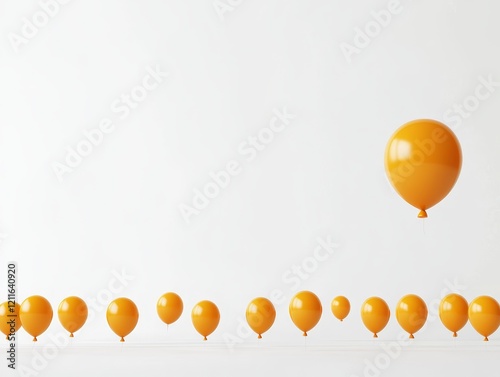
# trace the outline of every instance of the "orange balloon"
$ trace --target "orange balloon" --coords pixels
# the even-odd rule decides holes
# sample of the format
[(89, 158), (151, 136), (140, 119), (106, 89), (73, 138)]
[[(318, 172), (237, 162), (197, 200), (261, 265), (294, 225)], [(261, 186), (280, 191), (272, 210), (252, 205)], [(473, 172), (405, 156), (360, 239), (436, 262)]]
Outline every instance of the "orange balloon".
[(121, 338), (120, 343), (125, 341), (124, 337), (131, 333), (137, 325), (139, 317), (139, 313), (137, 307), (133, 301), (127, 298), (118, 298), (112, 301), (107, 308), (106, 317), (108, 324), (112, 331)]
[(361, 315), (363, 323), (367, 329), (373, 333), (373, 337), (376, 338), (378, 337), (377, 333), (378, 333), (384, 329), (388, 322), (390, 317), (390, 311), (389, 307), (385, 301), (381, 298), (377, 297), (370, 297), (363, 302), (361, 309)]
[(199, 334), (200, 333), (203, 337), (206, 342), (208, 335), (214, 332), (218, 325), (220, 320), (220, 313), (218, 308), (212, 301), (205, 300), (196, 304), (192, 310), (191, 317), (193, 325)]
[(460, 173), (462, 162), (461, 148), (457, 138), (450, 128), (438, 121), (427, 119), (419, 119), (407, 123), (400, 127), (389, 139), (385, 152), (385, 169), (390, 182), (399, 195), (410, 204), (420, 210), (418, 217), (423, 218), (427, 217), (426, 211), (446, 197), (455, 184)]
[(276, 315), (276, 311), (274, 306), (271, 301), (266, 298), (259, 297), (252, 300), (249, 304), (246, 310), (246, 318), (247, 322), (253, 331), (257, 333), (259, 339), (262, 338), (262, 334), (269, 330), (273, 324), (275, 320)]
[(350, 311), (350, 303), (348, 299), (346, 297), (342, 296), (337, 296), (332, 300), (331, 305), (331, 310), (334, 316), (341, 321), (343, 321), (348, 315)]
[(180, 296), (173, 292), (169, 292), (162, 295), (159, 299), (157, 303), (157, 313), (161, 320), (168, 325), (172, 324), (179, 319), (183, 311), (183, 302)]
[(439, 316), (441, 321), (445, 327), (449, 330), (453, 332), (453, 337), (457, 337), (457, 332), (465, 326), (468, 320), (468, 304), (465, 298), (461, 295), (452, 293), (447, 295), (441, 300), (439, 308)]
[(88, 315), (88, 309), (85, 301), (78, 297), (74, 296), (71, 296), (64, 299), (60, 304), (58, 308), (58, 317), (60, 322), (65, 329), (70, 333), (70, 337), (74, 337), (73, 333), (79, 330), (85, 323), (87, 319)]
[(21, 326), (21, 320), (19, 315), (20, 311), (20, 305), (17, 303), (9, 302), (7, 301), (0, 304), (0, 331), (6, 335), (6, 339), (9, 340), (10, 333), (11, 335), (18, 331)]
[(409, 338), (414, 338), (413, 334), (422, 328), (426, 321), (428, 313), (427, 307), (424, 301), (419, 296), (412, 294), (410, 294), (403, 297), (398, 303), (396, 309), (396, 318), (401, 327), (410, 334)]
[(318, 297), (313, 293), (309, 291), (300, 291), (292, 299), (289, 305), (289, 313), (292, 320), (296, 327), (303, 331), (303, 336), (307, 336), (307, 331), (309, 331), (316, 326), (320, 319), (322, 314), (322, 306)]
[(488, 341), (488, 337), (496, 331), (500, 325), (500, 307), (498, 302), (493, 298), (489, 296), (479, 296), (470, 303), (468, 311), (469, 321), (476, 331), (484, 337), (484, 341)]
[(33, 341), (37, 342), (37, 337), (47, 330), (53, 318), (53, 310), (48, 300), (41, 296), (36, 295), (26, 298), (22, 303), (20, 309), (20, 318), (24, 329), (33, 337)]

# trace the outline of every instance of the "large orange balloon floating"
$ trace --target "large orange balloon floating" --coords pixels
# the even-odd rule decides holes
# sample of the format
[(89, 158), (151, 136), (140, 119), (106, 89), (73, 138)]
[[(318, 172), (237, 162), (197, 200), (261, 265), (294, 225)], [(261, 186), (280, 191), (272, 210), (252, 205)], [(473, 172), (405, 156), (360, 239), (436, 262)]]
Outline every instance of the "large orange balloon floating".
[(423, 299), (416, 295), (412, 294), (408, 294), (401, 298), (396, 307), (396, 318), (401, 327), (407, 332), (409, 333), (409, 338), (413, 339), (415, 333), (423, 327), (427, 319), (428, 313), (427, 307)]
[(179, 319), (183, 311), (183, 302), (181, 298), (178, 294), (171, 292), (167, 292), (160, 297), (157, 302), (157, 313), (159, 317), (167, 326), (173, 323)]
[(48, 300), (42, 296), (36, 295), (26, 298), (22, 303), (20, 309), (20, 317), (23, 328), (33, 337), (33, 341), (36, 342), (38, 336), (45, 332), (51, 323), (53, 316), (53, 310)]
[(85, 323), (87, 319), (88, 315), (88, 308), (84, 300), (75, 296), (71, 296), (64, 299), (60, 304), (58, 308), (58, 317), (60, 322), (65, 329), (70, 333), (70, 337), (74, 337), (73, 333), (79, 330)]
[(389, 320), (390, 316), (390, 311), (389, 307), (385, 301), (381, 298), (377, 297), (370, 297), (363, 302), (361, 309), (361, 315), (362, 321), (365, 326), (369, 331), (373, 333), (373, 338), (378, 338), (378, 333), (383, 330), (386, 326)]
[(458, 294), (453, 293), (447, 295), (441, 300), (439, 308), (439, 316), (441, 321), (447, 329), (453, 332), (453, 337), (457, 337), (457, 332), (463, 328), (468, 321), (468, 304), (465, 298)]
[(495, 299), (489, 296), (479, 296), (472, 301), (469, 306), (468, 313), (469, 321), (475, 330), (484, 337), (484, 341), (488, 341), (488, 337), (496, 331), (500, 325), (500, 305)]
[(458, 139), (449, 127), (435, 120), (425, 119), (418, 119), (407, 123), (402, 126), (392, 135), (387, 144), (385, 152), (385, 169), (390, 182), (399, 195), (410, 204), (420, 210), (418, 218), (427, 218), (427, 210), (445, 198), (454, 186), (460, 173), (462, 162), (462, 153)]
[(203, 340), (206, 341), (208, 336), (214, 332), (218, 326), (220, 319), (220, 313), (218, 308), (216, 304), (212, 302), (207, 300), (203, 300), (196, 304), (192, 310), (191, 317), (193, 325), (198, 333), (203, 336)]
[(309, 291), (300, 291), (292, 299), (289, 305), (289, 314), (295, 326), (303, 332), (303, 336), (307, 336), (307, 332), (314, 328), (321, 318), (322, 312), (322, 306), (318, 297), (313, 293)]
[(246, 318), (247, 322), (253, 331), (258, 334), (258, 339), (261, 339), (263, 333), (270, 329), (274, 322), (276, 317), (276, 311), (274, 306), (271, 301), (266, 298), (262, 297), (257, 297), (251, 301), (247, 307), (246, 312)]
[(341, 321), (343, 321), (348, 315), (350, 311), (350, 303), (348, 299), (344, 296), (337, 296), (332, 300), (331, 305), (331, 310), (334, 316)]
[(127, 298), (122, 297), (114, 300), (108, 306), (106, 313), (106, 318), (109, 326), (114, 333), (120, 337), (120, 342), (124, 342), (126, 336), (132, 332), (138, 323), (139, 315), (137, 307), (133, 301)]

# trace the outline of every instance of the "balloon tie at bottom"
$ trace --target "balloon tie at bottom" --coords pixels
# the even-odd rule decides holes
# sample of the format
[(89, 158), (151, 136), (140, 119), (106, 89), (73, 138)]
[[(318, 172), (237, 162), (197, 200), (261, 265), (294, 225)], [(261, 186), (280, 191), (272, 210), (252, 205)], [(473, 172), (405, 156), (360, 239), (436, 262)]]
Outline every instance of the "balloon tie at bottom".
[(428, 216), (425, 210), (421, 210), (418, 215), (418, 218), (427, 218)]

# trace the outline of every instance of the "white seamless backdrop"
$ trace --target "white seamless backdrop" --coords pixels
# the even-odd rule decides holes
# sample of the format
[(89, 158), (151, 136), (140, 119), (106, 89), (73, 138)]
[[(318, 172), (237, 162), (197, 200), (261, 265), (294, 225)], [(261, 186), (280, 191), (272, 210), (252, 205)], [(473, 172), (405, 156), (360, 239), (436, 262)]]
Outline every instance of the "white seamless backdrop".
[[(439, 322), (436, 305), (446, 292), (459, 292), (469, 300), (484, 293), (499, 299), (500, 190), (499, 105), (500, 96), (499, 3), (492, 0), (357, 1), (348, 4), (337, 0), (193, 1), (17, 1), (0, 0), (0, 273), (0, 281), (5, 281), (8, 260), (19, 263), (18, 293), (20, 301), (33, 294), (45, 295), (55, 310), (64, 297), (77, 294), (91, 304), (92, 320), (76, 334), (75, 343), (113, 342), (117, 339), (106, 324), (105, 309), (110, 300), (123, 295), (135, 301), (141, 313), (137, 329), (127, 337), (127, 343), (197, 343), (201, 339), (191, 325), (190, 310), (199, 300), (210, 299), (220, 307), (221, 323), (208, 341), (228, 349), (256, 343), (245, 324), (245, 308), (251, 299), (260, 295), (272, 299), (277, 309), (276, 323), (262, 341), (300, 347), (304, 341), (288, 316), (288, 301), (298, 290), (311, 289), (323, 302), (323, 318), (307, 339), (310, 346), (336, 341), (370, 340), (358, 314), (362, 301), (373, 294), (386, 299), (393, 315), (397, 301), (406, 293), (418, 294), (429, 304), (429, 323), (415, 338), (427, 341), (447, 340), (450, 334)], [(448, 124), (459, 138), (463, 153), (463, 169), (454, 190), (430, 211), (425, 222), (416, 218), (418, 211), (402, 200), (387, 182), (383, 161), (384, 149), (390, 135), (402, 124), (415, 118), (433, 118)], [(184, 316), (167, 330), (156, 315), (156, 300), (166, 291), (175, 291), (184, 299)], [(352, 313), (342, 324), (331, 315), (330, 300), (340, 294), (351, 299)], [(380, 338), (396, 339), (402, 331), (393, 316)], [(48, 331), (39, 338), (41, 346), (62, 331), (56, 315)], [(480, 337), (468, 324), (459, 340), (472, 341)], [(31, 345), (30, 336), (20, 331), (20, 344)], [(351, 372), (360, 374), (364, 365), (361, 358)]]

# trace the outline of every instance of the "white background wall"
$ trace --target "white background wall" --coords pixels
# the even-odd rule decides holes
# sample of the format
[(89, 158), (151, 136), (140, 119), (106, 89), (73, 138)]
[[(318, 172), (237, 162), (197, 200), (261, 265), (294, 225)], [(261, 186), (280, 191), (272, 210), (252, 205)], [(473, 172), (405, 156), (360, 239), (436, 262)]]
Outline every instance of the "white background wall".
[[(233, 1), (220, 16), (211, 1), (86, 1), (66, 3), (35, 33), (16, 45), (13, 34), (26, 38), (25, 19), (42, 18), (39, 2), (0, 1), (0, 233), (0, 277), (5, 275), (8, 260), (19, 262), (19, 299), (38, 293), (48, 298), (55, 309), (64, 296), (75, 295), (98, 301), (91, 311), (96, 315), (77, 335), (81, 341), (114, 341), (116, 337), (107, 327), (103, 302), (109, 302), (107, 288), (115, 271), (134, 276), (112, 297), (129, 296), (140, 308), (140, 321), (129, 342), (188, 342), (200, 339), (190, 323), (190, 310), (198, 300), (211, 299), (221, 308), (221, 324), (209, 341), (224, 343), (228, 333), (249, 342), (238, 326), (250, 299), (282, 291), (275, 326), (264, 336), (267, 341), (301, 346), (303, 339), (288, 317), (288, 302), (294, 293), (305, 288), (316, 292), (323, 302), (324, 316), (307, 341), (313, 344), (338, 340), (369, 339), (358, 314), (363, 299), (378, 294), (394, 309), (400, 296), (415, 292), (434, 305), (451, 285), (469, 300), (484, 293), (500, 299), (498, 276), (500, 229), (500, 185), (499, 112), (500, 84), (493, 84), (487, 100), (471, 100), (482, 80), (500, 82), (499, 3), (494, 1), (359, 1), (348, 5), (340, 1)], [(453, 192), (429, 212), (425, 225), (416, 216), (418, 211), (404, 202), (386, 181), (383, 159), (385, 145), (395, 128), (414, 118), (434, 118), (450, 125), (460, 140), (463, 152), (463, 169)], [(195, 191), (211, 181), (210, 173), (220, 171), (232, 160), (237, 160), (240, 171), (209, 205), (187, 223), (179, 211), (181, 203), (191, 205)], [(112, 120), (114, 129), (60, 181), (54, 171), (54, 163), (65, 163), (69, 147), (76, 149), (86, 131), (97, 128), (104, 117)], [(274, 109), (285, 109), (296, 116), (251, 162), (239, 145), (269, 125)], [(112, 110), (113, 103), (142, 82), (150, 65), (170, 74), (128, 115)], [(166, 332), (155, 311), (156, 299), (167, 290), (179, 293), (185, 302), (185, 315)], [(351, 315), (343, 325), (333, 318), (328, 305), (338, 293), (348, 296), (353, 306)], [(310, 259), (321, 236), (338, 244), (332, 256), (314, 266)], [(348, 57), (341, 48), (356, 42), (357, 28), (375, 33), (369, 44)], [(417, 339), (448, 340), (448, 333), (436, 319)], [(374, 15), (391, 5), (396, 11), (384, 27), (373, 26)], [(392, 339), (402, 332), (393, 316), (382, 336)], [(292, 281), (292, 267), (304, 262), (310, 273)], [(460, 339), (479, 338), (469, 324)], [(62, 328), (55, 317), (48, 333), (59, 333)], [(463, 116), (454, 109), (465, 102), (469, 109)], [(22, 342), (30, 343), (28, 335), (22, 332)]]

